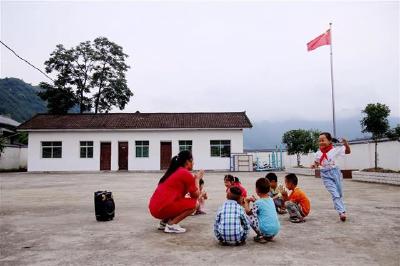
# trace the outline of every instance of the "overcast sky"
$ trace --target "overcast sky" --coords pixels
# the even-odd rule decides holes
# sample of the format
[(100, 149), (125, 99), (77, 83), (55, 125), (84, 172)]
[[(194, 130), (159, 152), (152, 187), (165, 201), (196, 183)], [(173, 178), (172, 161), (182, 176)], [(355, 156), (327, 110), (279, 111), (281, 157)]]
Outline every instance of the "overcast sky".
[[(127, 75), (128, 85), (135, 95), (123, 112), (180, 112), (203, 111), (246, 111), (252, 121), (269, 120), (273, 121), (291, 119), (327, 120), (331, 118), (331, 100), (329, 46), (324, 46), (307, 53), (306, 43), (328, 29), (329, 21), (333, 23), (333, 47), (337, 118), (345, 118), (359, 115), (362, 108), (370, 102), (380, 102), (389, 105), (393, 116), (400, 116), (399, 73), (399, 2), (393, 2), (247, 2), (63, 2), (1, 2), (1, 39), (23, 57), (41, 68), (57, 44), (62, 44), (68, 48), (86, 40), (92, 40), (99, 36), (104, 36), (120, 45), (129, 56), (128, 63), (131, 67)], [(1, 46), (1, 77), (16, 77), (34, 85), (46, 79), (41, 74), (18, 59)]]

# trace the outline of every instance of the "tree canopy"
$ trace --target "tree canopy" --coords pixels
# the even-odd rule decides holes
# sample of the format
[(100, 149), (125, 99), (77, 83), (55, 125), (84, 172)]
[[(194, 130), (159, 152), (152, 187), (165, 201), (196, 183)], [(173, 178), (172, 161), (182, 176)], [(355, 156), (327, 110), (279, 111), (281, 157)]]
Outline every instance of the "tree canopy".
[(372, 134), (372, 138), (375, 140), (385, 136), (389, 129), (389, 124), (388, 117), (390, 113), (390, 109), (387, 105), (379, 103), (374, 104), (369, 104), (361, 111), (365, 116), (361, 120), (362, 132), (364, 133), (368, 132)]
[(300, 167), (300, 155), (309, 153), (311, 151), (315, 152), (318, 148), (318, 141), (319, 131), (313, 130), (295, 129), (297, 130), (292, 130), (285, 132), (282, 138), (282, 141), (286, 146), (289, 155), (297, 154), (297, 163)]
[(89, 112), (93, 109), (94, 113), (109, 112), (114, 105), (122, 111), (133, 95), (127, 85), (126, 72), (130, 68), (125, 62), (128, 55), (124, 53), (122, 47), (104, 37), (99, 37), (92, 42), (88, 41), (82, 42), (74, 48), (67, 49), (61, 44), (57, 45), (55, 50), (51, 53), (50, 57), (45, 63), (47, 73), (55, 74), (56, 78), (53, 83), (42, 82), (40, 85), (45, 91), (39, 93), (40, 97), (48, 102), (49, 113), (66, 113), (72, 106), (78, 105), (81, 113), (85, 112)]
[[(375, 142), (375, 150), (374, 161), (375, 169), (379, 168), (378, 167), (378, 154), (377, 149), (378, 143), (378, 139), (388, 135), (390, 126), (389, 125), (388, 117), (390, 113), (390, 109), (387, 105), (379, 103), (373, 104), (371, 103), (366, 106), (362, 112), (365, 116), (360, 121), (363, 133), (368, 132), (372, 134), (372, 138)], [(394, 134), (396, 133), (394, 130)]]

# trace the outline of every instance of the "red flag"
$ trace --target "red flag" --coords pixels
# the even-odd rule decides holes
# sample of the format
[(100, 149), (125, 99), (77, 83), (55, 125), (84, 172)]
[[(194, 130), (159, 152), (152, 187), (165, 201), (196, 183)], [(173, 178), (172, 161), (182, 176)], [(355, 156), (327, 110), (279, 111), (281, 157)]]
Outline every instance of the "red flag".
[(330, 45), (331, 43), (331, 41), (330, 30), (328, 30), (323, 34), (319, 35), (319, 36), (308, 43), (307, 42), (307, 47), (308, 51), (311, 51), (321, 46), (326, 45)]

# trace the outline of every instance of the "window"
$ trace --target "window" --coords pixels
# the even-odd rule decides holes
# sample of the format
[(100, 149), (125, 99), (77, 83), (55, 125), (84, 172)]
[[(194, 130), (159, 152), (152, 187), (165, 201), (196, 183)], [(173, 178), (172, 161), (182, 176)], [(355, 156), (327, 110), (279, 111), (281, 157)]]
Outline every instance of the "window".
[(192, 151), (192, 141), (190, 140), (180, 140), (179, 143), (179, 152), (186, 150), (191, 151)]
[(135, 141), (136, 147), (136, 157), (141, 158), (145, 157), (149, 157), (149, 141)]
[(80, 158), (93, 158), (93, 141), (80, 141)]
[(231, 153), (231, 147), (230, 140), (212, 140), (210, 141), (211, 153), (211, 157), (230, 157)]
[(50, 142), (46, 141), (41, 143), (42, 145), (42, 158), (61, 158), (62, 156), (62, 142), (60, 141)]

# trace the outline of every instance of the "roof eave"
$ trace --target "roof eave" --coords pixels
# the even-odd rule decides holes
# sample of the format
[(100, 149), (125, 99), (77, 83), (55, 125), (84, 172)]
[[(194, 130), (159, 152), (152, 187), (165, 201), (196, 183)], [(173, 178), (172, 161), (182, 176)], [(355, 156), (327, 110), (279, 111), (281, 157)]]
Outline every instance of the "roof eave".
[(75, 132), (90, 131), (156, 131), (177, 130), (242, 130), (247, 127), (236, 127), (232, 128), (134, 128), (112, 129), (103, 128), (83, 129), (44, 129), (36, 128), (38, 129), (27, 128), (17, 129), (18, 132), (45, 132), (43, 131), (50, 132), (60, 132), (60, 131), (64, 132), (77, 131)]

